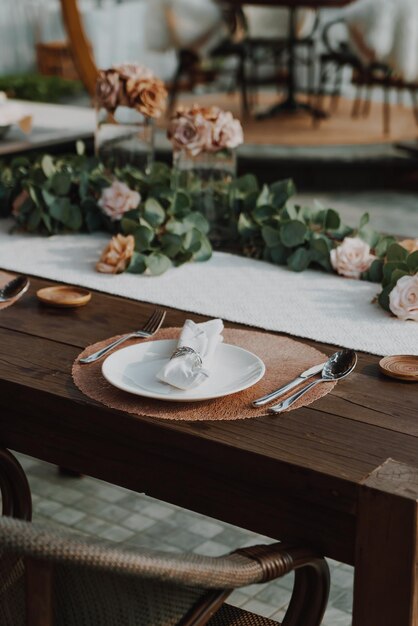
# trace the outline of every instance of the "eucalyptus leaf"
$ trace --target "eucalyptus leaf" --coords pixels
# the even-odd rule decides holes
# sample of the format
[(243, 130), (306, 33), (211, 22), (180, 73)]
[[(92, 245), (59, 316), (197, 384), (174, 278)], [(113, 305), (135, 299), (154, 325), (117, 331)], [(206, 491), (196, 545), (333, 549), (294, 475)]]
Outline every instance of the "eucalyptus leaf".
[(161, 238), (161, 251), (167, 256), (172, 259), (179, 253), (183, 246), (183, 240), (181, 236), (170, 233), (165, 233)]
[(306, 236), (308, 232), (307, 226), (303, 223), (297, 220), (291, 220), (291, 221), (284, 223), (280, 231), (280, 237), (281, 241), (285, 246), (290, 247), (294, 247), (303, 244), (305, 240)]
[(200, 248), (193, 258), (197, 262), (203, 262), (207, 261), (211, 258), (212, 254), (212, 247), (210, 242), (208, 238), (204, 235), (202, 235)]
[(275, 209), (271, 206), (267, 205), (258, 206), (253, 210), (251, 215), (256, 223), (261, 225), (265, 222), (272, 218), (275, 213)]
[(154, 198), (148, 198), (145, 203), (144, 210), (144, 217), (151, 226), (154, 227), (160, 226), (165, 220), (165, 212), (163, 208), (159, 202)]
[(390, 312), (389, 299), (390, 293), (393, 289), (393, 285), (387, 285), (378, 296), (378, 301), (381, 307), (385, 310), (389, 312)]
[(410, 254), (407, 258), (407, 265), (410, 271), (413, 272), (418, 272), (418, 250)]
[(368, 214), (367, 212), (363, 214), (360, 220), (359, 227), (360, 228), (364, 227), (365, 225), (369, 223), (370, 219), (369, 212)]
[(56, 195), (61, 196), (65, 196), (69, 193), (71, 186), (71, 178), (70, 174), (62, 172), (56, 172), (50, 180), (51, 189)]
[(261, 231), (262, 235), (264, 241), (268, 247), (274, 247), (282, 245), (280, 234), (280, 230), (276, 229), (271, 226), (263, 226)]
[(147, 268), (151, 275), (161, 275), (171, 267), (171, 262), (169, 258), (164, 254), (160, 252), (154, 252), (145, 258), (145, 261)]
[(289, 255), (289, 249), (284, 246), (280, 243), (272, 247), (267, 248), (270, 261), (278, 265), (282, 265), (286, 263), (287, 258)]
[(127, 269), (128, 273), (139, 274), (143, 274), (147, 268), (146, 259), (145, 255), (138, 252), (134, 251)]
[(266, 205), (269, 205), (272, 199), (272, 194), (268, 186), (265, 184), (263, 187), (261, 192), (257, 199), (256, 206), (257, 207), (262, 207)]
[(396, 242), (396, 241), (394, 237), (387, 236), (389, 237), (382, 237), (378, 243), (375, 248), (375, 252), (378, 257), (385, 257), (390, 246)]
[(135, 247), (137, 251), (141, 252), (149, 249), (150, 245), (154, 238), (154, 231), (148, 227), (142, 226), (137, 227), (134, 233), (135, 243)]
[(258, 230), (256, 223), (252, 220), (250, 216), (244, 213), (240, 213), (238, 220), (238, 231), (240, 235), (244, 240), (249, 238), (255, 234)]
[(400, 261), (401, 262), (406, 261), (408, 255), (408, 251), (397, 243), (393, 243), (387, 250), (386, 257), (388, 262), (396, 262)]
[(121, 227), (121, 230), (124, 235), (133, 234), (136, 232), (139, 226), (139, 221), (125, 217), (123, 217), (120, 223)]
[(284, 180), (275, 182), (270, 186), (270, 190), (272, 195), (272, 203), (274, 207), (279, 208), (283, 208), (289, 199), (291, 197), (296, 193), (296, 189), (293, 180), (289, 179)]
[(196, 229), (197, 228), (193, 228), (184, 234), (182, 240), (184, 249), (190, 251), (194, 253), (198, 252), (201, 246), (202, 232)]
[(309, 265), (312, 259), (310, 251), (305, 248), (300, 247), (296, 249), (287, 259), (287, 263), (290, 269), (297, 272), (300, 272), (306, 269)]
[(51, 155), (45, 154), (42, 158), (41, 164), (42, 170), (46, 178), (50, 178), (54, 174), (56, 170), (55, 168), (54, 161)]
[(210, 225), (206, 219), (201, 213), (197, 212), (191, 212), (183, 218), (183, 222), (187, 228), (195, 228), (201, 232), (201, 233), (208, 234), (210, 229)]

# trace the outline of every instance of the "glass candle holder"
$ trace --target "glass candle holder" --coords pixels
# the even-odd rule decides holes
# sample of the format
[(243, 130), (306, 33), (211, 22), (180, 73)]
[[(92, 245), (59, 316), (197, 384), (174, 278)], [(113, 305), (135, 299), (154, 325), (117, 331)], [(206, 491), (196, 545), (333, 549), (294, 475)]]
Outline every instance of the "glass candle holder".
[(235, 238), (237, 230), (230, 190), (232, 181), (236, 178), (236, 153), (231, 150), (224, 150), (216, 152), (201, 152), (198, 156), (193, 156), (185, 150), (174, 152), (173, 161), (173, 184), (175, 189), (183, 189), (191, 196), (194, 209), (202, 213), (210, 224), (209, 236), (214, 246), (218, 247), (225, 244)]
[(148, 173), (153, 163), (155, 150), (154, 141), (154, 123), (152, 119), (141, 114), (135, 109), (124, 106), (118, 106), (114, 113), (102, 108), (97, 109), (97, 120), (95, 138), (95, 148), (96, 156), (110, 169), (130, 165)]

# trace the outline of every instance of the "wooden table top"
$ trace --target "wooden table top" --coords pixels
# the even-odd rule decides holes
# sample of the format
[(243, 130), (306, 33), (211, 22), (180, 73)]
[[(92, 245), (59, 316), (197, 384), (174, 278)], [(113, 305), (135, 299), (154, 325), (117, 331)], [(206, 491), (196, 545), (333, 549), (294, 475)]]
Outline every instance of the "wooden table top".
[[(411, 466), (416, 466), (418, 457), (418, 386), (384, 378), (378, 371), (378, 357), (360, 353), (355, 373), (315, 404), (284, 415), (229, 422), (173, 422), (134, 416), (107, 408), (84, 396), (75, 386), (71, 377), (71, 366), (78, 353), (88, 344), (139, 327), (148, 317), (153, 306), (95, 292), (89, 306), (72, 310), (60, 310), (42, 306), (35, 297), (35, 291), (49, 282), (33, 278), (30, 291), (20, 302), (0, 312), (0, 442), (7, 447), (127, 487), (274, 537), (303, 538), (329, 556), (352, 563), (354, 559), (355, 523), (358, 489), (365, 477), (390, 457)], [(187, 316), (184, 312), (169, 309), (165, 326), (181, 326)], [(331, 354), (335, 347), (307, 342)], [(198, 322), (204, 318), (187, 314)]]

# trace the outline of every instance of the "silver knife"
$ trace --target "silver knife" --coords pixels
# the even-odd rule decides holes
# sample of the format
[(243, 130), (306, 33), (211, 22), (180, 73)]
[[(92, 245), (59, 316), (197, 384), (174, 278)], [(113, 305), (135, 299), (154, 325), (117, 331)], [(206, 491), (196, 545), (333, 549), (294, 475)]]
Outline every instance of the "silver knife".
[(276, 390), (252, 402), (253, 407), (261, 407), (278, 398), (284, 394), (297, 386), (306, 380), (321, 372), (324, 367), (326, 362), (322, 363), (322, 364), (314, 366), (303, 372), (296, 378), (287, 384)]

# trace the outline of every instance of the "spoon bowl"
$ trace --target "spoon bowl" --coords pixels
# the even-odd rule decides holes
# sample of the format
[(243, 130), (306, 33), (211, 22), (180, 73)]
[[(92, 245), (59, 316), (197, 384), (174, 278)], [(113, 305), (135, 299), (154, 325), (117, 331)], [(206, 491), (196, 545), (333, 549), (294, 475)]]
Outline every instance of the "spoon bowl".
[(334, 353), (334, 354), (329, 357), (322, 371), (322, 379), (327, 380), (338, 380), (348, 376), (355, 367), (357, 363), (357, 356), (354, 350), (345, 349)]
[(24, 276), (18, 276), (7, 283), (4, 287), (0, 289), (0, 303), (7, 302), (15, 298), (19, 297), (25, 293), (29, 287), (30, 283), (28, 277)]
[(280, 413), (288, 408), (301, 397), (311, 389), (320, 383), (325, 382), (337, 381), (346, 377), (353, 371), (357, 363), (357, 356), (354, 350), (344, 349), (331, 355), (324, 366), (320, 378), (314, 381), (294, 394), (269, 409), (269, 412), (275, 414)]

